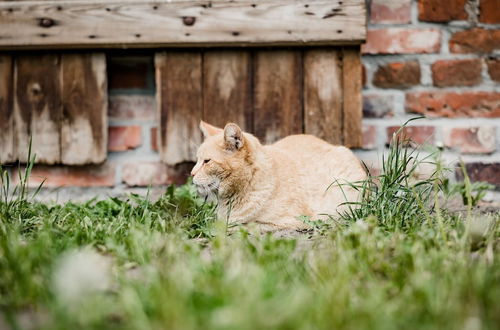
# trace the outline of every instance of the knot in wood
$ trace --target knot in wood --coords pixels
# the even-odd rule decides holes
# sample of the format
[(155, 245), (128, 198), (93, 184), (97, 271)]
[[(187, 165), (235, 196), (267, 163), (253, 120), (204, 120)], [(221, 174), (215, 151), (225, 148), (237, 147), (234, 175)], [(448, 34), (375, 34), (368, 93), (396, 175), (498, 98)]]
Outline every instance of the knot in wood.
[(28, 87), (28, 99), (32, 102), (39, 102), (43, 97), (43, 92), (42, 88), (39, 83), (36, 82), (31, 84)]
[(196, 18), (191, 16), (184, 16), (183, 18), (182, 16), (183, 24), (187, 26), (191, 26), (195, 24)]
[(49, 18), (40, 18), (39, 21), (39, 26), (46, 28), (49, 28), (56, 24), (55, 23), (53, 19)]
[(33, 83), (31, 86), (31, 92), (33, 95), (37, 95), (41, 93), (42, 91), (42, 89), (40, 85), (38, 84), (40, 83)]

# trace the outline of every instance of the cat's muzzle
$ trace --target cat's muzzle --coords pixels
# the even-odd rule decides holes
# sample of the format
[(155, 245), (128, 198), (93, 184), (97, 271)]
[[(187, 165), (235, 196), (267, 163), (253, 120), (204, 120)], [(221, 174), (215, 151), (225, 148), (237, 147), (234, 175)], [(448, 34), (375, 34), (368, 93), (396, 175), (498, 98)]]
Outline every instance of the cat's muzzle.
[(208, 184), (198, 184), (194, 182), (193, 183), (195, 184), (198, 194), (202, 197), (209, 197), (216, 196), (218, 191), (219, 185), (217, 182), (212, 182)]

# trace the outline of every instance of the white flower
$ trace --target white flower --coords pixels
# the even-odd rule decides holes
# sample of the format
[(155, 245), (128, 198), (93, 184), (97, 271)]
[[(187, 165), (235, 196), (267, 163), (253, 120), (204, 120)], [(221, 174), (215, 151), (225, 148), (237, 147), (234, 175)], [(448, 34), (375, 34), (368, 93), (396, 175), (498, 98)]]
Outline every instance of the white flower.
[(358, 228), (362, 231), (366, 231), (370, 228), (369, 227), (367, 223), (361, 219), (360, 219), (356, 221), (355, 224), (357, 227)]
[(55, 270), (53, 274), (53, 285), (54, 291), (58, 298), (64, 303), (75, 302), (81, 299), (90, 293), (104, 291), (110, 288), (111, 284), (111, 278), (110, 274), (111, 266), (110, 260), (99, 254), (92, 249), (88, 247), (70, 251), (62, 255), (56, 264)]

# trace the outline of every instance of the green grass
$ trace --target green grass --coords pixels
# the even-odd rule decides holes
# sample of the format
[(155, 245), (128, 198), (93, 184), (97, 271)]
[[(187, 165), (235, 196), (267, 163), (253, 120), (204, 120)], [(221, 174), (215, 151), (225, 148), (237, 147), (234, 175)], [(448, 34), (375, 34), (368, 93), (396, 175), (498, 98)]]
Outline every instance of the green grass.
[[(313, 231), (295, 237), (281, 238), (254, 233), (252, 228), (241, 228), (228, 237), (225, 223), (216, 221), (213, 207), (198, 200), (192, 186), (170, 187), (157, 202), (133, 194), (127, 199), (110, 198), (106, 200), (49, 205), (34, 201), (21, 183), (16, 192), (6, 187), (10, 180), (2, 170), (3, 189), (0, 195), (0, 306), (4, 322), (17, 329), (31, 325), (44, 329), (334, 329), (498, 329), (500, 322), (500, 236), (499, 215), (480, 216), (452, 214), (438, 207), (435, 197), (442, 183), (439, 170), (431, 179), (416, 182), (411, 180), (416, 156), (396, 143), (385, 160), (383, 174), (362, 184), (365, 192), (359, 208), (345, 214), (342, 219), (325, 223), (315, 223)], [(29, 176), (29, 168), (21, 177)]]

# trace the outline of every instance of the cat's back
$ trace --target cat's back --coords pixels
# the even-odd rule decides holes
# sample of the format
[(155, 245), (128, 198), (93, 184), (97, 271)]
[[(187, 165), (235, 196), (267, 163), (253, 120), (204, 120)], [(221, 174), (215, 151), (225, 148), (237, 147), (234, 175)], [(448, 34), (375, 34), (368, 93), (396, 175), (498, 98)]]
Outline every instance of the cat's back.
[[(295, 157), (299, 157), (308, 158), (313, 155), (318, 156), (330, 152), (334, 146), (321, 139), (318, 138), (312, 135), (302, 134), (295, 135), (291, 135), (284, 138), (269, 146), (270, 147), (275, 150), (280, 150), (285, 152), (292, 153)], [(297, 153), (300, 151), (300, 154)]]
[(280, 140), (268, 147), (273, 150), (287, 153), (290, 156), (301, 164), (301, 166), (308, 166), (309, 164), (316, 163), (319, 161), (324, 162), (327, 164), (335, 164), (339, 163), (352, 162), (351, 166), (362, 169), (360, 162), (350, 149), (343, 146), (333, 145), (323, 140), (312, 135), (302, 134), (297, 135), (291, 135)]
[[(331, 184), (336, 182), (341, 183), (362, 181), (366, 178), (366, 173), (362, 164), (350, 149), (343, 146), (332, 145), (314, 136), (301, 134), (303, 135), (292, 135), (282, 139), (272, 145), (267, 146), (270, 153), (278, 155), (281, 158), (280, 165), (282, 173), (286, 173), (286, 177), (295, 176), (301, 180), (301, 189), (306, 192), (310, 196), (314, 196), (311, 204), (317, 213), (332, 213), (330, 206), (337, 205), (345, 201), (342, 193), (336, 188), (328, 188)], [(354, 196), (348, 198), (352, 200), (358, 199)]]

